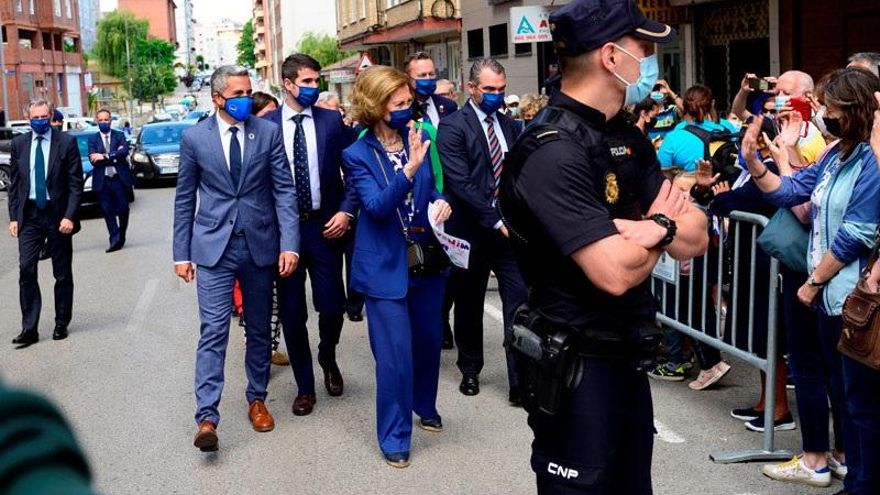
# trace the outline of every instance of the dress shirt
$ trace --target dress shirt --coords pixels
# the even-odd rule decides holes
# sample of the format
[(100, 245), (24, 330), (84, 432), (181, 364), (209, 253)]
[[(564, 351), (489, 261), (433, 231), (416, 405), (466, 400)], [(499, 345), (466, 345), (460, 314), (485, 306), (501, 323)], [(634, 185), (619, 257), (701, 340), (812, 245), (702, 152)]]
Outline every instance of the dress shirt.
[(294, 139), (296, 127), (293, 117), (301, 113), (305, 117), (302, 121), (306, 141), (308, 156), (308, 166), (312, 205), (313, 210), (319, 210), (321, 206), (320, 171), (318, 152), (316, 129), (311, 106), (298, 113), (285, 103), (282, 108), (282, 117), (283, 139), (288, 161), (295, 181), (296, 174), (294, 168)]
[[(496, 111), (493, 115), (493, 124), (496, 137), (502, 150), (502, 162), (508, 150), (508, 147), (504, 133), (499, 121), (501, 115)], [(488, 115), (472, 100), (469, 100), (469, 103), (475, 111), (485, 135), (487, 146), (489, 141), (488, 130), (489, 125), (486, 121)], [(503, 222), (499, 221), (492, 227), (497, 230), (503, 226)]]
[(425, 112), (431, 123), (435, 128), (439, 125), (440, 118), (438, 110), (434, 103), (433, 97), (428, 97), (425, 102), (427, 105)]
[[(38, 135), (32, 131), (32, 143), (30, 155), (30, 168), (29, 177), (30, 185), (28, 199), (36, 200), (35, 167), (36, 147)], [(48, 183), (48, 175), (50, 160), (50, 154), (52, 131), (50, 128), (43, 136), (42, 147), (44, 159), (44, 172)], [(51, 199), (47, 186), (47, 201)]]
[[(109, 156), (112, 151), (111, 148), (111, 132), (105, 133), (100, 133), (103, 145), (105, 149), (105, 153)], [(110, 165), (105, 168), (105, 176), (113, 178), (117, 173), (115, 166)]]
[[(220, 117), (218, 112), (215, 118), (217, 119), (220, 136), (227, 168), (228, 170), (230, 166), (229, 156), (232, 134), (229, 128), (234, 127)], [(245, 131), (243, 122), (238, 122), (233, 126), (239, 128), (236, 137), (238, 139), (242, 155), (242, 165), (244, 166), (244, 158)]]

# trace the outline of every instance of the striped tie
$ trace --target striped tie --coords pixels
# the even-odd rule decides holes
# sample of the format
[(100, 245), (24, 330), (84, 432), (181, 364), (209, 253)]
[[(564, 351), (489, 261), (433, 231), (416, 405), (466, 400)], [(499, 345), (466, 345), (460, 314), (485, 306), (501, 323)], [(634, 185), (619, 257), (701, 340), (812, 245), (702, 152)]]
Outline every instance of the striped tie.
[(494, 119), (492, 115), (485, 117), (485, 121), (488, 125), (487, 133), (494, 181), (493, 186), (493, 194), (497, 196), (500, 182), (500, 178), (503, 168), (503, 152), (496, 134), (494, 126)]

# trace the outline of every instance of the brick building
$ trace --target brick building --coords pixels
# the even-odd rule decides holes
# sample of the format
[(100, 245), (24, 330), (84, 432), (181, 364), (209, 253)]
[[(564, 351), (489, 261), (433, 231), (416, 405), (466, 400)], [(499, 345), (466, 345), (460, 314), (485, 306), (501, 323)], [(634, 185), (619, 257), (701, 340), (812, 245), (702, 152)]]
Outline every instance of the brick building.
[(149, 20), (149, 28), (148, 35), (165, 40), (176, 46), (177, 46), (178, 40), (176, 28), (176, 5), (174, 0), (118, 0), (118, 10), (131, 12), (138, 18), (143, 18)]
[(36, 97), (44, 97), (58, 107), (66, 107), (70, 113), (82, 115), (86, 101), (83, 80), (83, 61), (79, 27), (78, 0), (5, 0), (0, 3), (0, 20), (5, 61), (5, 70), (2, 76), (6, 78), (8, 107), (7, 118), (11, 120), (24, 118), (27, 102)]

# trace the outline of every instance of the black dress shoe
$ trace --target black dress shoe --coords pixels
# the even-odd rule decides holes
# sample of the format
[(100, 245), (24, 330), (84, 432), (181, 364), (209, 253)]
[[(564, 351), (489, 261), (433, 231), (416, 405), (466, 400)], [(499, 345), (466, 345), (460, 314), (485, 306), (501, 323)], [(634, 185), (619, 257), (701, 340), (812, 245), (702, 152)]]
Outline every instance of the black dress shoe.
[(509, 402), (511, 406), (517, 407), (521, 407), (522, 405), (521, 393), (519, 387), (511, 387), (509, 394)]
[(405, 468), (410, 465), (409, 452), (403, 452), (383, 453), (386, 463), (393, 467), (398, 468)]
[(469, 396), (474, 396), (479, 394), (479, 378), (477, 374), (469, 373), (464, 373), (459, 388), (460, 392), (464, 395)]
[(441, 432), (443, 429), (442, 420), (439, 416), (435, 418), (421, 418), (419, 421), (419, 427), (425, 431), (434, 432)]
[(117, 242), (108, 247), (105, 251), (105, 253), (109, 253), (121, 250), (122, 249), (122, 245), (118, 242)]
[(38, 342), (39, 339), (37, 331), (22, 331), (19, 335), (12, 340), (12, 343), (21, 346), (18, 348), (24, 348), (29, 346)]
[(364, 318), (362, 313), (349, 313), (348, 315), (348, 319), (352, 322), (359, 322), (363, 321)]
[(53, 340), (62, 340), (68, 338), (68, 330), (66, 326), (56, 325), (53, 334)]
[(335, 364), (324, 369), (324, 383), (329, 395), (335, 397), (343, 395), (344, 382), (339, 368)]

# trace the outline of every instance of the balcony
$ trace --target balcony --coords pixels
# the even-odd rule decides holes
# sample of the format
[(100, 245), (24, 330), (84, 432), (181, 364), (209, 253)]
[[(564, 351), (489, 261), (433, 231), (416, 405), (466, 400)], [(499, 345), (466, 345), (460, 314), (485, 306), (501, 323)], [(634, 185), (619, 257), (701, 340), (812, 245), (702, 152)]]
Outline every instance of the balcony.
[(255, 44), (255, 53), (262, 53), (266, 52), (266, 46), (264, 42), (260, 41)]
[(256, 22), (257, 21), (264, 19), (264, 10), (261, 4), (260, 6), (254, 8), (254, 14), (253, 16)]
[(375, 13), (368, 13), (368, 19), (354, 22), (339, 29), (338, 34), (343, 49), (367, 49), (369, 45), (407, 42), (413, 39), (422, 39), (446, 33), (459, 33), (461, 29), (460, 10), (460, 0), (409, 0), (385, 10), (377, 19)]

